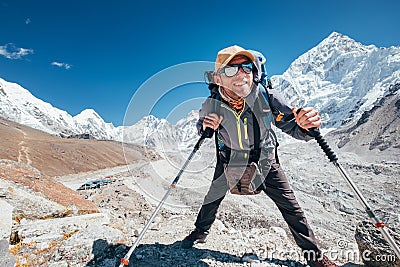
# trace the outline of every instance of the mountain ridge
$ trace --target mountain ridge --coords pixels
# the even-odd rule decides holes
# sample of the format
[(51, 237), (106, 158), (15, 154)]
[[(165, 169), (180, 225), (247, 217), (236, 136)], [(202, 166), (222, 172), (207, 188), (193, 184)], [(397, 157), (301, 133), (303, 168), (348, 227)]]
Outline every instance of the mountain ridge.
[(396, 84), (400, 79), (400, 47), (378, 48), (373, 45), (365, 46), (345, 35), (334, 32), (316, 46), (297, 58), (282, 75), (278, 75), (271, 77), (274, 87), (281, 91), (290, 102), (297, 106), (313, 106), (319, 110), (323, 118), (325, 126), (336, 128), (348, 122), (358, 119), (364, 111), (371, 109), (376, 101), (379, 101), (388, 90), (391, 84)]
[[(290, 103), (296, 106), (314, 106), (320, 113), (323, 119), (323, 127), (336, 128), (344, 124), (355, 121), (361, 117), (362, 113), (371, 109), (388, 91), (390, 86), (400, 81), (400, 47), (378, 48), (373, 45), (365, 46), (345, 35), (333, 32), (313, 48), (298, 57), (282, 75), (277, 75), (270, 77), (275, 88), (283, 93)], [(84, 110), (76, 116), (72, 116), (65, 111), (56, 108), (32, 95), (29, 91), (15, 83), (10, 83), (0, 78), (0, 117), (15, 121), (52, 134), (65, 136), (81, 134), (88, 134), (97, 139), (115, 140), (153, 147), (162, 145), (166, 149), (172, 149), (180, 143), (183, 148), (193, 141), (197, 136), (195, 125), (197, 112), (193, 111), (174, 125), (163, 119), (159, 119), (151, 115), (145, 117), (133, 125), (116, 127), (111, 123), (106, 123), (96, 111), (89, 108)]]

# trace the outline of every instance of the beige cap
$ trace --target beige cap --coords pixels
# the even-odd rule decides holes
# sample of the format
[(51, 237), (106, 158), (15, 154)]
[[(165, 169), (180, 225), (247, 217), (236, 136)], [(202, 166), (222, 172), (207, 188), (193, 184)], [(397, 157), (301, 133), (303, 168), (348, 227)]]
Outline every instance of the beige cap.
[(230, 62), (232, 58), (238, 55), (243, 55), (247, 57), (252, 61), (256, 61), (254, 55), (249, 51), (239, 46), (235, 45), (223, 49), (219, 51), (215, 62), (215, 71), (217, 71), (226, 65)]

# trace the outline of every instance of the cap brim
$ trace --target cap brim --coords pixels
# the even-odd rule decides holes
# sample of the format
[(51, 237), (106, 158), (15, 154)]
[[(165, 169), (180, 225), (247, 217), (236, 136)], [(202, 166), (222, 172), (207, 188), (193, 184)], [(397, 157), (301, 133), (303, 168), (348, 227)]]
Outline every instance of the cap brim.
[(227, 58), (224, 62), (215, 66), (215, 71), (217, 71), (228, 64), (235, 56), (241, 55), (245, 56), (251, 60), (253, 63), (255, 60), (255, 56), (250, 52), (246, 50), (242, 50), (244, 51), (240, 51), (234, 54), (233, 54)]

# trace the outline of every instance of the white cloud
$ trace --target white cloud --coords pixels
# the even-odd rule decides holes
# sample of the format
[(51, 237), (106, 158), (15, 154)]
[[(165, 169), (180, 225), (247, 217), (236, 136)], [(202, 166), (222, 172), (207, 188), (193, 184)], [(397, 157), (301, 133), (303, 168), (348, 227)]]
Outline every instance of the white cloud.
[(0, 46), (0, 55), (1, 55), (9, 59), (20, 59), (24, 56), (35, 53), (34, 52), (33, 49), (20, 48), (16, 47), (13, 43), (9, 43), (2, 46)]
[(73, 66), (71, 65), (66, 63), (58, 62), (55, 61), (51, 63), (51, 65), (56, 66), (62, 68), (66, 68), (64, 69), (68, 70)]

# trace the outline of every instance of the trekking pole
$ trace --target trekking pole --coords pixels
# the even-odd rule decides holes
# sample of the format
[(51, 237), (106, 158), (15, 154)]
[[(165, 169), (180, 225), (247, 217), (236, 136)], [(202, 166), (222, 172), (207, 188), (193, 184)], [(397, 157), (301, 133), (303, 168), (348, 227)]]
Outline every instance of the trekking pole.
[(210, 128), (206, 128), (206, 129), (201, 136), (195, 145), (193, 150), (173, 181), (165, 194), (158, 205), (148, 221), (142, 230), (135, 242), (129, 250), (127, 254), (122, 258), (119, 267), (127, 266), (129, 264), (129, 260), (133, 252), (138, 245), (141, 240), (160, 209), (165, 202), (171, 191), (171, 190), (175, 188), (184, 170), (200, 147), (203, 142), (206, 138), (211, 138), (214, 131)]
[(361, 204), (372, 221), (375, 227), (379, 229), (384, 237), (384, 238), (395, 253), (398, 259), (400, 256), (400, 249), (388, 231), (385, 227), (385, 223), (383, 222), (376, 216), (358, 188), (338, 162), (338, 158), (329, 146), (322, 136), (319, 130), (315, 128), (312, 128), (308, 130), (311, 136), (313, 136), (328, 158), (335, 166), (339, 172), (346, 181), (354, 193)]

